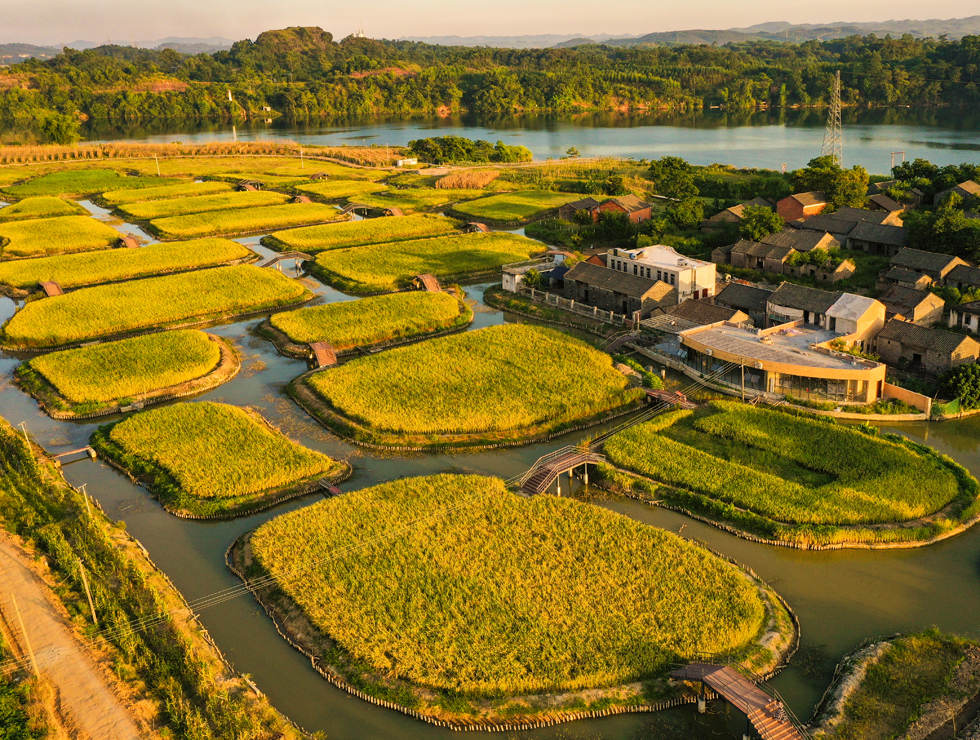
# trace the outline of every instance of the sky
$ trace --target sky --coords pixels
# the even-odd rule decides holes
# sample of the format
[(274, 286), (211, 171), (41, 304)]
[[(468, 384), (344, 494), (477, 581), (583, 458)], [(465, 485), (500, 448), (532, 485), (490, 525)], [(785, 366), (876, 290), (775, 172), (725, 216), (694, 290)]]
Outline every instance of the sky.
[(491, 3), (462, 2), (458, 0), (359, 0), (355, 2), (312, 0), (67, 0), (0, 0), (0, 43), (18, 42), (45, 45), (63, 44), (76, 40), (124, 43), (170, 37), (223, 37), (232, 39), (255, 38), (261, 31), (298, 25), (319, 26), (339, 39), (363, 27), (366, 35), (375, 38), (446, 35), (606, 34), (638, 34), (695, 28), (720, 29), (773, 21), (797, 23), (859, 22), (907, 19), (968, 17), (979, 12), (976, 0), (939, 0), (924, 5), (920, 0), (824, 0), (818, 4), (807, 0), (752, 0), (743, 3), (730, 0), (623, 0), (608, 6), (593, 0), (496, 0)]

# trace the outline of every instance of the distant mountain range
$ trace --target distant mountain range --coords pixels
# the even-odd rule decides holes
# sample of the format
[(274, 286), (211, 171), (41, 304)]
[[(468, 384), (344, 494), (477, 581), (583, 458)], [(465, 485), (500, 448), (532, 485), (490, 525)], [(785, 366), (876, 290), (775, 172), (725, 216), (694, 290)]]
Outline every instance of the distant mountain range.
[(107, 39), (101, 42), (78, 40), (54, 46), (44, 46), (16, 43), (0, 44), (0, 64), (9, 64), (28, 58), (52, 58), (61, 52), (64, 47), (80, 50), (85, 50), (108, 44), (113, 44), (157, 50), (168, 48), (185, 54), (213, 53), (217, 51), (230, 49), (234, 41), (220, 37), (200, 38), (168, 37), (161, 39), (136, 41), (117, 39)]
[(579, 34), (542, 34), (538, 35), (504, 36), (422, 36), (401, 37), (397, 39), (446, 46), (484, 46), (496, 48), (515, 48), (519, 49), (534, 48), (546, 48), (563, 46), (568, 44), (576, 45), (607, 42), (612, 39), (625, 40), (637, 38), (631, 35), (622, 35), (616, 36), (608, 34), (593, 35), (587, 38)]

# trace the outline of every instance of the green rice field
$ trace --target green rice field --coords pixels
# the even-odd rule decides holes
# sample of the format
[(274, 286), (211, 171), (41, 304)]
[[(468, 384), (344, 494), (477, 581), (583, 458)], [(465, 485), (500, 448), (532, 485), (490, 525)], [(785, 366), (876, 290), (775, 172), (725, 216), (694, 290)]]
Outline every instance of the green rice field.
[[(309, 176), (305, 170), (299, 170), (292, 174), (284, 172), (281, 168), (279, 172), (225, 172), (215, 173), (213, 177), (236, 183), (245, 180), (258, 182), (268, 187), (285, 187), (308, 182)], [(315, 170), (311, 169), (308, 173), (312, 174)]]
[(289, 200), (289, 196), (274, 192), (238, 192), (221, 193), (124, 204), (117, 207), (117, 211), (127, 218), (142, 221), (191, 214), (231, 209), (240, 209), (283, 204)]
[[(435, 444), (450, 440), (466, 444), (485, 439), (521, 439), (565, 426), (618, 409), (637, 399), (643, 391), (627, 389), (627, 379), (613, 368), (610, 356), (559, 331), (520, 324), (509, 324), (448, 336), (350, 361), (338, 367), (308, 376), (303, 382), (339, 416), (348, 433), (387, 441), (403, 438)], [(556, 378), (560, 378), (561, 393), (555, 393)]]
[(458, 277), (498, 270), (504, 265), (525, 260), (542, 251), (542, 244), (518, 235), (497, 232), (491, 233), (463, 234), (418, 240), (410, 240), (326, 251), (317, 254), (314, 268), (315, 274), (341, 290), (354, 293), (368, 293), (392, 291), (408, 284), (415, 275), (430, 273), (441, 279)]
[(429, 188), (406, 188), (371, 194), (361, 194), (351, 200), (380, 209), (395, 207), (405, 212), (431, 209), (437, 206), (446, 205), (462, 200), (472, 199), (480, 196), (481, 192), (473, 190), (460, 190)]
[(270, 320), (271, 325), (294, 342), (300, 344), (327, 341), (338, 351), (433, 333), (459, 326), (464, 326), (472, 320), (472, 311), (451, 294), (420, 291), (397, 293), (298, 309), (273, 315)]
[(0, 225), (0, 258), (45, 256), (43, 255), (99, 250), (114, 246), (122, 236), (119, 232), (106, 224), (89, 216), (80, 215), (11, 222)]
[[(669, 532), (650, 527), (603, 508), (565, 498), (542, 496), (528, 499), (509, 492), (501, 480), (481, 476), (443, 475), (394, 481), (333, 498), (278, 517), (258, 528), (249, 540), (256, 561), (320, 631), (333, 638), (345, 654), (347, 670), (459, 695), (496, 696), (613, 686), (664, 675), (671, 663), (696, 659), (700, 653), (735, 653), (753, 644), (766, 621), (766, 610), (758, 586), (734, 566)], [(314, 563), (300, 579), (292, 575), (298, 563)], [(347, 553), (350, 544), (375, 541)]]
[(81, 195), (90, 195), (118, 189), (132, 189), (174, 184), (174, 179), (144, 176), (128, 177), (114, 170), (106, 169), (72, 169), (43, 175), (23, 183), (2, 188), (3, 192), (18, 198), (36, 196)]
[(387, 189), (386, 184), (360, 180), (322, 180), (306, 184), (300, 185), (295, 188), (298, 192), (326, 200), (354, 199), (360, 195), (378, 192)]
[(455, 205), (453, 211), (478, 219), (502, 222), (512, 222), (521, 221), (541, 215), (570, 201), (580, 199), (580, 195), (547, 191), (523, 191), (498, 194)]
[(333, 249), (414, 239), (424, 237), (448, 235), (459, 230), (461, 224), (456, 220), (436, 215), (418, 214), (396, 218), (377, 218), (306, 227), (277, 232), (262, 239), (263, 245), (282, 251), (294, 250), (310, 253)]
[(84, 215), (88, 213), (82, 206), (67, 200), (51, 196), (40, 196), (25, 199), (19, 202), (0, 208), (0, 223), (15, 221), (73, 215)]
[(103, 338), (134, 331), (206, 321), (295, 304), (311, 296), (301, 284), (276, 271), (249, 265), (223, 267), (81, 289), (62, 296), (29, 302), (14, 315), (3, 328), (3, 341), (6, 345), (37, 348), (52, 347)]
[(231, 183), (211, 181), (204, 182), (182, 182), (177, 184), (143, 188), (114, 190), (106, 192), (101, 195), (101, 200), (111, 206), (129, 203), (188, 197), (232, 192), (234, 187)]
[(157, 274), (217, 266), (255, 256), (247, 248), (231, 240), (218, 238), (208, 238), (184, 242), (149, 245), (138, 249), (118, 249), (0, 262), (0, 283), (21, 289), (31, 289), (42, 281), (56, 281), (65, 289), (149, 276)]
[(233, 513), (274, 499), (285, 492), (321, 478), (336, 479), (346, 466), (290, 440), (272, 428), (256, 413), (221, 403), (197, 402), (176, 404), (141, 412), (113, 425), (100, 428), (92, 438), (93, 446), (132, 473), (150, 479), (150, 487), (168, 510), (202, 516)]
[(286, 204), (194, 214), (155, 219), (150, 222), (150, 229), (163, 238), (188, 238), (252, 233), (336, 220), (340, 213), (334, 206), (312, 203), (308, 204)]

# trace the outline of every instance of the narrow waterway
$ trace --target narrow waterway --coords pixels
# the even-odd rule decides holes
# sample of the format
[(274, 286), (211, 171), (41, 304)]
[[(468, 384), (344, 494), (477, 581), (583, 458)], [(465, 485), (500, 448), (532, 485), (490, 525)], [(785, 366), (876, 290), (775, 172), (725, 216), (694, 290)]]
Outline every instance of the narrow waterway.
[[(866, 638), (932, 627), (980, 638), (980, 528), (929, 548), (900, 551), (811, 553), (750, 543), (674, 513), (636, 502), (616, 500), (600, 503), (627, 516), (698, 539), (752, 567), (787, 599), (802, 623), (805, 659), (772, 682), (804, 720), (824, 690), (834, 662)], [(450, 471), (485, 473), (507, 478), (524, 471), (539, 456), (589, 433), (580, 433), (543, 445), (469, 454), (400, 455), (375, 453), (344, 443), (321, 428), (283, 394), (284, 385), (307, 369), (305, 362), (278, 356), (270, 343), (251, 332), (262, 319), (253, 318), (208, 329), (233, 340), (244, 356), (242, 372), (232, 381), (199, 398), (254, 407), (296, 441), (354, 465), (354, 475), (342, 488), (353, 490), (396, 478)], [(201, 620), (235, 668), (250, 675), (278, 708), (309, 731), (320, 730), (337, 740), (380, 740), (393, 737), (426, 738), (449, 733), (362, 702), (331, 686), (282, 640), (251, 596), (246, 594), (200, 611)], [(189, 601), (240, 585), (224, 564), (224, 551), (236, 537), (277, 515), (313, 503), (313, 495), (243, 519), (227, 522), (198, 522), (172, 518), (144, 491), (102, 462), (86, 460), (64, 466), (66, 478), (75, 485), (85, 484), (113, 520), (122, 520)], [(526, 733), (540, 738), (709, 738), (742, 731), (736, 719), (726, 720), (724, 705), (715, 705), (705, 717), (686, 709), (655, 715), (621, 716)], [(35, 401), (11, 384), (11, 374), (23, 358), (0, 353), (0, 413), (15, 426), (23, 421), (36, 439), (54, 454), (84, 445), (97, 425), (113, 418), (89, 422), (56, 422), (40, 412)], [(980, 418), (936, 424), (910, 424), (884, 428), (930, 444), (980, 475)], [(483, 284), (465, 288), (475, 310), (473, 329), (518, 320), (482, 304)], [(353, 299), (308, 279), (321, 303)], [(14, 301), (0, 298), (0, 323), (14, 313)], [(263, 255), (272, 254), (253, 237), (239, 240)]]

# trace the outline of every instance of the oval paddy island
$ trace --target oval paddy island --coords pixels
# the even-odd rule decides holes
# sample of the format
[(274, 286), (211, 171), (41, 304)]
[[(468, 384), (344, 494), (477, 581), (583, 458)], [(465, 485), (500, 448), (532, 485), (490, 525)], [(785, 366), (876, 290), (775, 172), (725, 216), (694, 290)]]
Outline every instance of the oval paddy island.
[(707, 655), (724, 655), (754, 674), (769, 674), (796, 646), (795, 622), (774, 591), (742, 569), (675, 535), (585, 503), (556, 497), (525, 498), (509, 491), (502, 480), (480, 476), (443, 475), (394, 481), (337, 497), (276, 518), (236, 541), (228, 560), (285, 633), (337, 685), (414, 712), (414, 716), (460, 728), (550, 723), (581, 709), (639, 708), (682, 697), (683, 689), (667, 681), (672, 665)]
[(216, 181), (195, 181), (141, 188), (125, 188), (107, 191), (95, 196), (97, 201), (111, 208), (131, 203), (216, 194), (233, 192), (234, 187), (231, 183)]
[(262, 246), (281, 251), (296, 251), (312, 253), (333, 249), (410, 240), (451, 234), (460, 228), (461, 222), (443, 216), (428, 214), (416, 214), (399, 218), (371, 219), (334, 224), (299, 228), (276, 232), (261, 239)]
[(47, 414), (58, 419), (88, 418), (137, 409), (147, 405), (203, 393), (231, 380), (241, 369), (240, 357), (228, 340), (196, 330), (178, 330), (150, 334), (117, 341), (40, 355), (23, 363), (17, 370), (16, 380), (21, 387), (37, 399)]
[(81, 206), (73, 202), (54, 196), (39, 196), (24, 199), (0, 209), (0, 224), (17, 221), (76, 215), (86, 215), (87, 211)]
[(350, 476), (350, 466), (291, 441), (254, 411), (212, 402), (196, 402), (172, 405), (138, 413), (122, 421), (100, 427), (90, 439), (93, 448), (150, 490), (169, 512), (185, 518), (224, 518), (262, 509), (334, 484)]
[(236, 208), (156, 218), (149, 221), (146, 230), (163, 240), (187, 239), (211, 236), (234, 236), (256, 234), (289, 227), (325, 223), (343, 218), (335, 207), (324, 204), (314, 203), (299, 203)]
[[(337, 433), (360, 444), (410, 449), (499, 446), (522, 444), (594, 425), (636, 408), (646, 399), (645, 391), (631, 387), (628, 378), (614, 368), (611, 358), (583, 341), (554, 330), (523, 325), (507, 325), (443, 337), (353, 360), (339, 366), (305, 374), (289, 385), (288, 392), (310, 414)], [(552, 392), (559, 376), (563, 392)]]
[(114, 246), (121, 238), (120, 232), (110, 226), (87, 215), (71, 215), (25, 220), (18, 220), (0, 223), (0, 259), (20, 259), (57, 254), (102, 250)]

